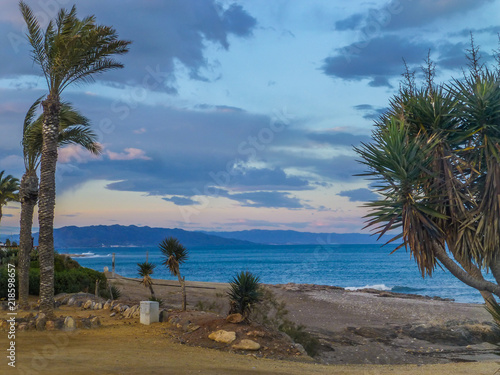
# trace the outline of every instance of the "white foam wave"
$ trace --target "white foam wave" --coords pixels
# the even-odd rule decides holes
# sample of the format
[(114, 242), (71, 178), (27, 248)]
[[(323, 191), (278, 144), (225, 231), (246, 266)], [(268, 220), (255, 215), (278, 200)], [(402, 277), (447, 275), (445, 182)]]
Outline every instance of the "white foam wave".
[(345, 287), (346, 290), (357, 291), (355, 290), (368, 289), (373, 289), (385, 291), (390, 291), (392, 288), (389, 287), (384, 284), (377, 284), (373, 285), (366, 285), (362, 287)]

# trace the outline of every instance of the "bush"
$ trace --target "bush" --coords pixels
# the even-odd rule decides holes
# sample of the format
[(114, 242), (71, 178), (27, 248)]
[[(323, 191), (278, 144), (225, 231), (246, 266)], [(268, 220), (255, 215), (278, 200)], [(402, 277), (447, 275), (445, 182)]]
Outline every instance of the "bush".
[(247, 271), (243, 272), (236, 275), (230, 283), (230, 290), (228, 291), (228, 295), (230, 302), (230, 314), (237, 313), (241, 313), (246, 319), (250, 314), (253, 305), (260, 301), (261, 297), (261, 294), (259, 286), (259, 277)]

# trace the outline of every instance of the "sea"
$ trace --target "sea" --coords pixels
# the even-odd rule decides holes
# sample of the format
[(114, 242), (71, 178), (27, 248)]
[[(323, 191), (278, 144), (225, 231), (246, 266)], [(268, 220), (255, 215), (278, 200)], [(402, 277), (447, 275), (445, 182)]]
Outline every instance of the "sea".
[[(188, 248), (189, 258), (181, 267), (181, 274), (189, 281), (228, 282), (240, 271), (249, 271), (258, 276), (262, 283), (271, 284), (301, 283), (337, 286), (352, 290), (371, 288), (388, 291), (450, 298), (463, 303), (482, 303), (483, 301), (478, 291), (462, 283), (445, 270), (438, 268), (433, 272), (432, 277), (423, 277), (411, 256), (403, 248), (391, 254), (394, 247), (375, 245), (353, 245), (320, 244), (316, 245), (275, 245), (221, 246), (201, 246)], [(112, 254), (115, 253), (115, 273), (127, 277), (138, 277), (137, 263), (148, 261), (157, 265), (152, 276), (157, 279), (176, 280), (162, 263), (164, 259), (158, 247), (102, 247), (98, 248), (57, 248), (58, 253), (79, 254), (75, 259), (83, 266), (101, 271), (106, 267), (112, 270)], [(493, 280), (489, 273), (485, 278)]]

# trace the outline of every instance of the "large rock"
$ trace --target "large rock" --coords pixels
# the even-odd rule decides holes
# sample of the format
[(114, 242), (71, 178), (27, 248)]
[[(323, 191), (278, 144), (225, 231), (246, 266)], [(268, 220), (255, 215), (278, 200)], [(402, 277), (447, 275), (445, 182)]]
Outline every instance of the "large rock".
[(54, 321), (52, 320), (48, 320), (45, 325), (45, 329), (51, 331), (56, 329), (56, 326)]
[(110, 309), (111, 305), (112, 305), (112, 301), (108, 299), (105, 304), (104, 303), (103, 309), (107, 310)]
[(44, 313), (39, 313), (36, 318), (35, 323), (36, 329), (39, 330), (44, 330), (46, 325), (47, 319)]
[(159, 314), (159, 322), (167, 322), (169, 317), (169, 315), (168, 311), (164, 310), (161, 310)]
[(101, 326), (101, 322), (99, 318), (98, 317), (94, 317), (90, 319), (90, 327), (92, 328), (96, 328)]
[(236, 314), (231, 314), (227, 316), (226, 320), (227, 322), (236, 324), (240, 323), (244, 321), (244, 319), (243, 315), (239, 313), (234, 313)]
[(76, 328), (76, 323), (74, 319), (70, 316), (67, 316), (64, 321), (64, 325), (63, 326), (65, 330), (75, 330)]
[(252, 340), (246, 339), (242, 339), (239, 343), (232, 345), (232, 348), (236, 350), (245, 350), (256, 351), (260, 349), (260, 344)]
[(213, 332), (209, 334), (208, 338), (217, 342), (222, 343), (229, 344), (236, 340), (236, 334), (235, 332), (222, 330), (218, 330)]
[(84, 309), (91, 309), (93, 302), (94, 301), (88, 300), (84, 303), (83, 308)]

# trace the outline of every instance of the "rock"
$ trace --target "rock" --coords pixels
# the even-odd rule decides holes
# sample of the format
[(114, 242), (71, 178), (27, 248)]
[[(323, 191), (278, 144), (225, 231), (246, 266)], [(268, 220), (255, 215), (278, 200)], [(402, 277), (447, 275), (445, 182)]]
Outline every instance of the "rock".
[(386, 328), (370, 327), (362, 327), (356, 328), (352, 327), (348, 327), (347, 330), (362, 337), (367, 338), (374, 339), (380, 341), (385, 341), (397, 338), (397, 334), (391, 329)]
[(159, 314), (159, 322), (164, 322), (168, 321), (169, 315), (167, 311), (165, 310), (161, 310)]
[(83, 306), (83, 309), (90, 309), (92, 307), (93, 301), (89, 300), (87, 300)]
[(46, 321), (45, 328), (47, 330), (51, 330), (49, 331), (55, 330), (55, 322), (51, 320), (47, 320), (49, 321)]
[(101, 326), (101, 323), (99, 318), (97, 317), (92, 317), (94, 318), (90, 319), (90, 327), (92, 328), (96, 328)]
[(139, 306), (132, 315), (132, 318), (140, 318), (140, 306)]
[(236, 333), (231, 331), (219, 330), (213, 332), (209, 334), (208, 338), (217, 342), (228, 344), (232, 343), (236, 338)]
[(72, 298), (69, 298), (67, 305), (70, 306), (74, 305), (76, 301), (75, 297), (70, 297)]
[(109, 270), (108, 266), (105, 266), (103, 269), (104, 272), (109, 272)]
[(261, 337), (265, 337), (265, 332), (261, 331), (253, 330), (255, 331), (249, 331), (247, 334), (247, 336)]
[(116, 312), (112, 312), (110, 315), (110, 317), (112, 317), (116, 316)]
[(236, 350), (246, 350), (255, 351), (260, 349), (260, 344), (252, 340), (246, 339), (242, 339), (239, 343), (232, 345), (232, 348)]
[(298, 343), (295, 343), (294, 346), (302, 355), (307, 356), (308, 356), (308, 354), (302, 345)]
[(111, 308), (111, 304), (112, 304), (111, 300), (108, 299), (104, 305), (103, 304), (103, 309), (107, 310)]
[(126, 318), (130, 318), (131, 313), (132, 314), (131, 310), (132, 312), (132, 308), (130, 308), (126, 309), (123, 313), (123, 317)]
[(76, 319), (76, 327), (80, 329), (86, 328), (87, 329), (91, 327), (90, 322), (90, 320), (86, 318)]
[(46, 325), (47, 319), (44, 313), (39, 313), (36, 318), (35, 322), (35, 326), (37, 330), (44, 330)]
[(242, 314), (236, 313), (235, 314), (231, 314), (227, 316), (226, 320), (227, 322), (236, 324), (240, 323), (244, 321), (244, 316), (243, 318)]
[(64, 319), (64, 323), (63, 328), (66, 330), (75, 330), (76, 328), (76, 323), (74, 319), (70, 316), (68, 316)]
[(190, 323), (186, 326), (185, 331), (188, 332), (193, 332), (199, 329), (200, 327), (200, 326), (193, 323)]
[(103, 309), (103, 305), (102, 302), (98, 302), (100, 303), (97, 303), (96, 309), (99, 309), (97, 310)]
[(24, 323), (26, 322), (22, 323), (18, 326), (17, 330), (18, 328), (18, 331), (24, 331), (28, 329), (28, 323)]
[(128, 305), (121, 305), (120, 308), (120, 312), (122, 312), (126, 311), (129, 307)]

